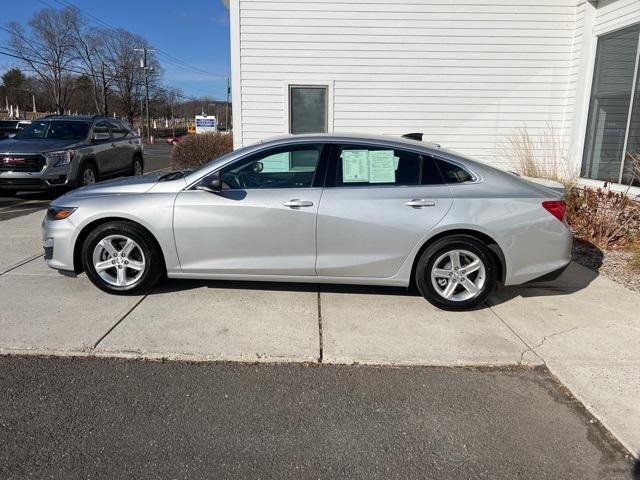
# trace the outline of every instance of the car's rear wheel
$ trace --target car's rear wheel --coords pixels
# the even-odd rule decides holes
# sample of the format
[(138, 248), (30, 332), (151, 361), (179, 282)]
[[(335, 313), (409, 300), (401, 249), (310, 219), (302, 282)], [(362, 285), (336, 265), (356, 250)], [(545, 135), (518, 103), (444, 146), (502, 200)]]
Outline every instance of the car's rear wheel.
[(473, 308), (485, 302), (496, 286), (497, 280), (497, 267), (494, 256), (485, 244), (471, 236), (461, 235), (453, 235), (438, 240), (428, 247), (421, 256), (418, 262), (416, 270), (416, 284), (421, 294), (431, 303), (440, 308), (448, 310), (464, 310)]
[(127, 222), (109, 222), (98, 227), (87, 236), (82, 248), (82, 261), (83, 267), (89, 278), (97, 287), (107, 292), (117, 294), (139, 294), (149, 292), (160, 280), (164, 274), (162, 254), (157, 244), (144, 229), (135, 224)]
[(79, 182), (78, 182), (80, 186), (85, 186), (95, 184), (98, 180), (98, 174), (96, 169), (93, 164), (89, 163), (85, 163), (81, 168), (79, 174)]
[(139, 176), (143, 175), (143, 164), (142, 159), (138, 156), (136, 155), (133, 160), (131, 175), (134, 176)]

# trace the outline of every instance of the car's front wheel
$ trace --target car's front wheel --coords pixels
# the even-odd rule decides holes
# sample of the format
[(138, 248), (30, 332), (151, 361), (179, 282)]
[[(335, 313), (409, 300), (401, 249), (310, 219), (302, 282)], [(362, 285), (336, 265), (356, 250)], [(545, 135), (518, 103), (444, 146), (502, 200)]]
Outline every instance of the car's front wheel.
[(143, 175), (143, 164), (142, 159), (138, 156), (136, 155), (133, 159), (131, 175), (134, 176), (139, 176)]
[(82, 247), (82, 261), (83, 267), (89, 278), (97, 287), (107, 292), (117, 294), (140, 294), (149, 292), (160, 280), (164, 273), (162, 254), (156, 243), (144, 229), (133, 223), (125, 222), (110, 222), (99, 226), (88, 235)]
[(78, 178), (79, 182), (79, 186), (85, 186), (95, 184), (98, 180), (98, 174), (96, 169), (93, 164), (89, 163), (85, 163), (81, 168), (79, 172)]
[(418, 262), (416, 270), (416, 284), (420, 292), (429, 302), (438, 307), (447, 310), (464, 310), (473, 308), (485, 302), (496, 286), (497, 280), (497, 265), (493, 255), (486, 245), (473, 237), (462, 235), (453, 235), (438, 240), (428, 247), (423, 253)]

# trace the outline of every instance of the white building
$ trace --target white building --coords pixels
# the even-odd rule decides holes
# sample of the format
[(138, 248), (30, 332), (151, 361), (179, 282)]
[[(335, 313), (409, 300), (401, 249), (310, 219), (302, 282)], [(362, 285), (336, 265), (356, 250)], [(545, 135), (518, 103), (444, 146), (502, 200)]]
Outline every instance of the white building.
[(394, 135), (423, 131), (426, 139), (475, 158), (508, 167), (504, 154), (506, 138), (524, 127), (533, 135), (542, 135), (550, 126), (566, 147), (566, 165), (579, 171), (582, 178), (627, 183), (631, 180), (629, 162), (623, 165), (624, 152), (640, 151), (640, 80), (638, 73), (640, 25), (640, 0), (291, 0), (223, 0), (230, 10), (234, 139), (236, 148), (275, 135), (313, 131), (379, 133)]

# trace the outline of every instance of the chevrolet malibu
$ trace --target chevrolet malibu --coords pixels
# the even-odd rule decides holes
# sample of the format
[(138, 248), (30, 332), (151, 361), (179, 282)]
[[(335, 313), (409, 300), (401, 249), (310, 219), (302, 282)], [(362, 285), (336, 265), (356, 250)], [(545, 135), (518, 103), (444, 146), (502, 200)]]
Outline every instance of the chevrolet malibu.
[(44, 257), (49, 266), (71, 276), (83, 271), (97, 287), (112, 294), (137, 294), (149, 291), (165, 276), (173, 278), (359, 284), (407, 287), (414, 285), (427, 300), (438, 307), (457, 311), (482, 305), (498, 283), (507, 286), (556, 278), (569, 265), (572, 237), (565, 220), (563, 193), (418, 140), (380, 136), (289, 135), (240, 149), (212, 161), (197, 170), (143, 176), (97, 184), (76, 190), (52, 201), (43, 224)]

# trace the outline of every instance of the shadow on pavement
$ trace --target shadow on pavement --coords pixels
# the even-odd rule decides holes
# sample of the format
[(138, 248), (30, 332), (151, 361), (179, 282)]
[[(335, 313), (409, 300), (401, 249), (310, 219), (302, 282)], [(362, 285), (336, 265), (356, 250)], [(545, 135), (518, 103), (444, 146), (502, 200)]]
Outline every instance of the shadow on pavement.
[(409, 289), (401, 287), (372, 286), (310, 283), (276, 282), (260, 282), (229, 280), (199, 280), (165, 279), (150, 295), (159, 295), (172, 292), (191, 290), (204, 287), (216, 289), (237, 289), (276, 291), (309, 292), (341, 293), (348, 294), (366, 294), (400, 296), (405, 297), (420, 296), (416, 289)]
[[(518, 297), (539, 297), (569, 295), (586, 288), (599, 276), (598, 272), (602, 264), (603, 254), (601, 250), (588, 243), (587, 249), (577, 252), (578, 248), (574, 248), (572, 262), (567, 269), (558, 279), (548, 282), (534, 282), (516, 286), (500, 286), (490, 298), (491, 305), (498, 305)], [(582, 246), (587, 242), (581, 242)]]

